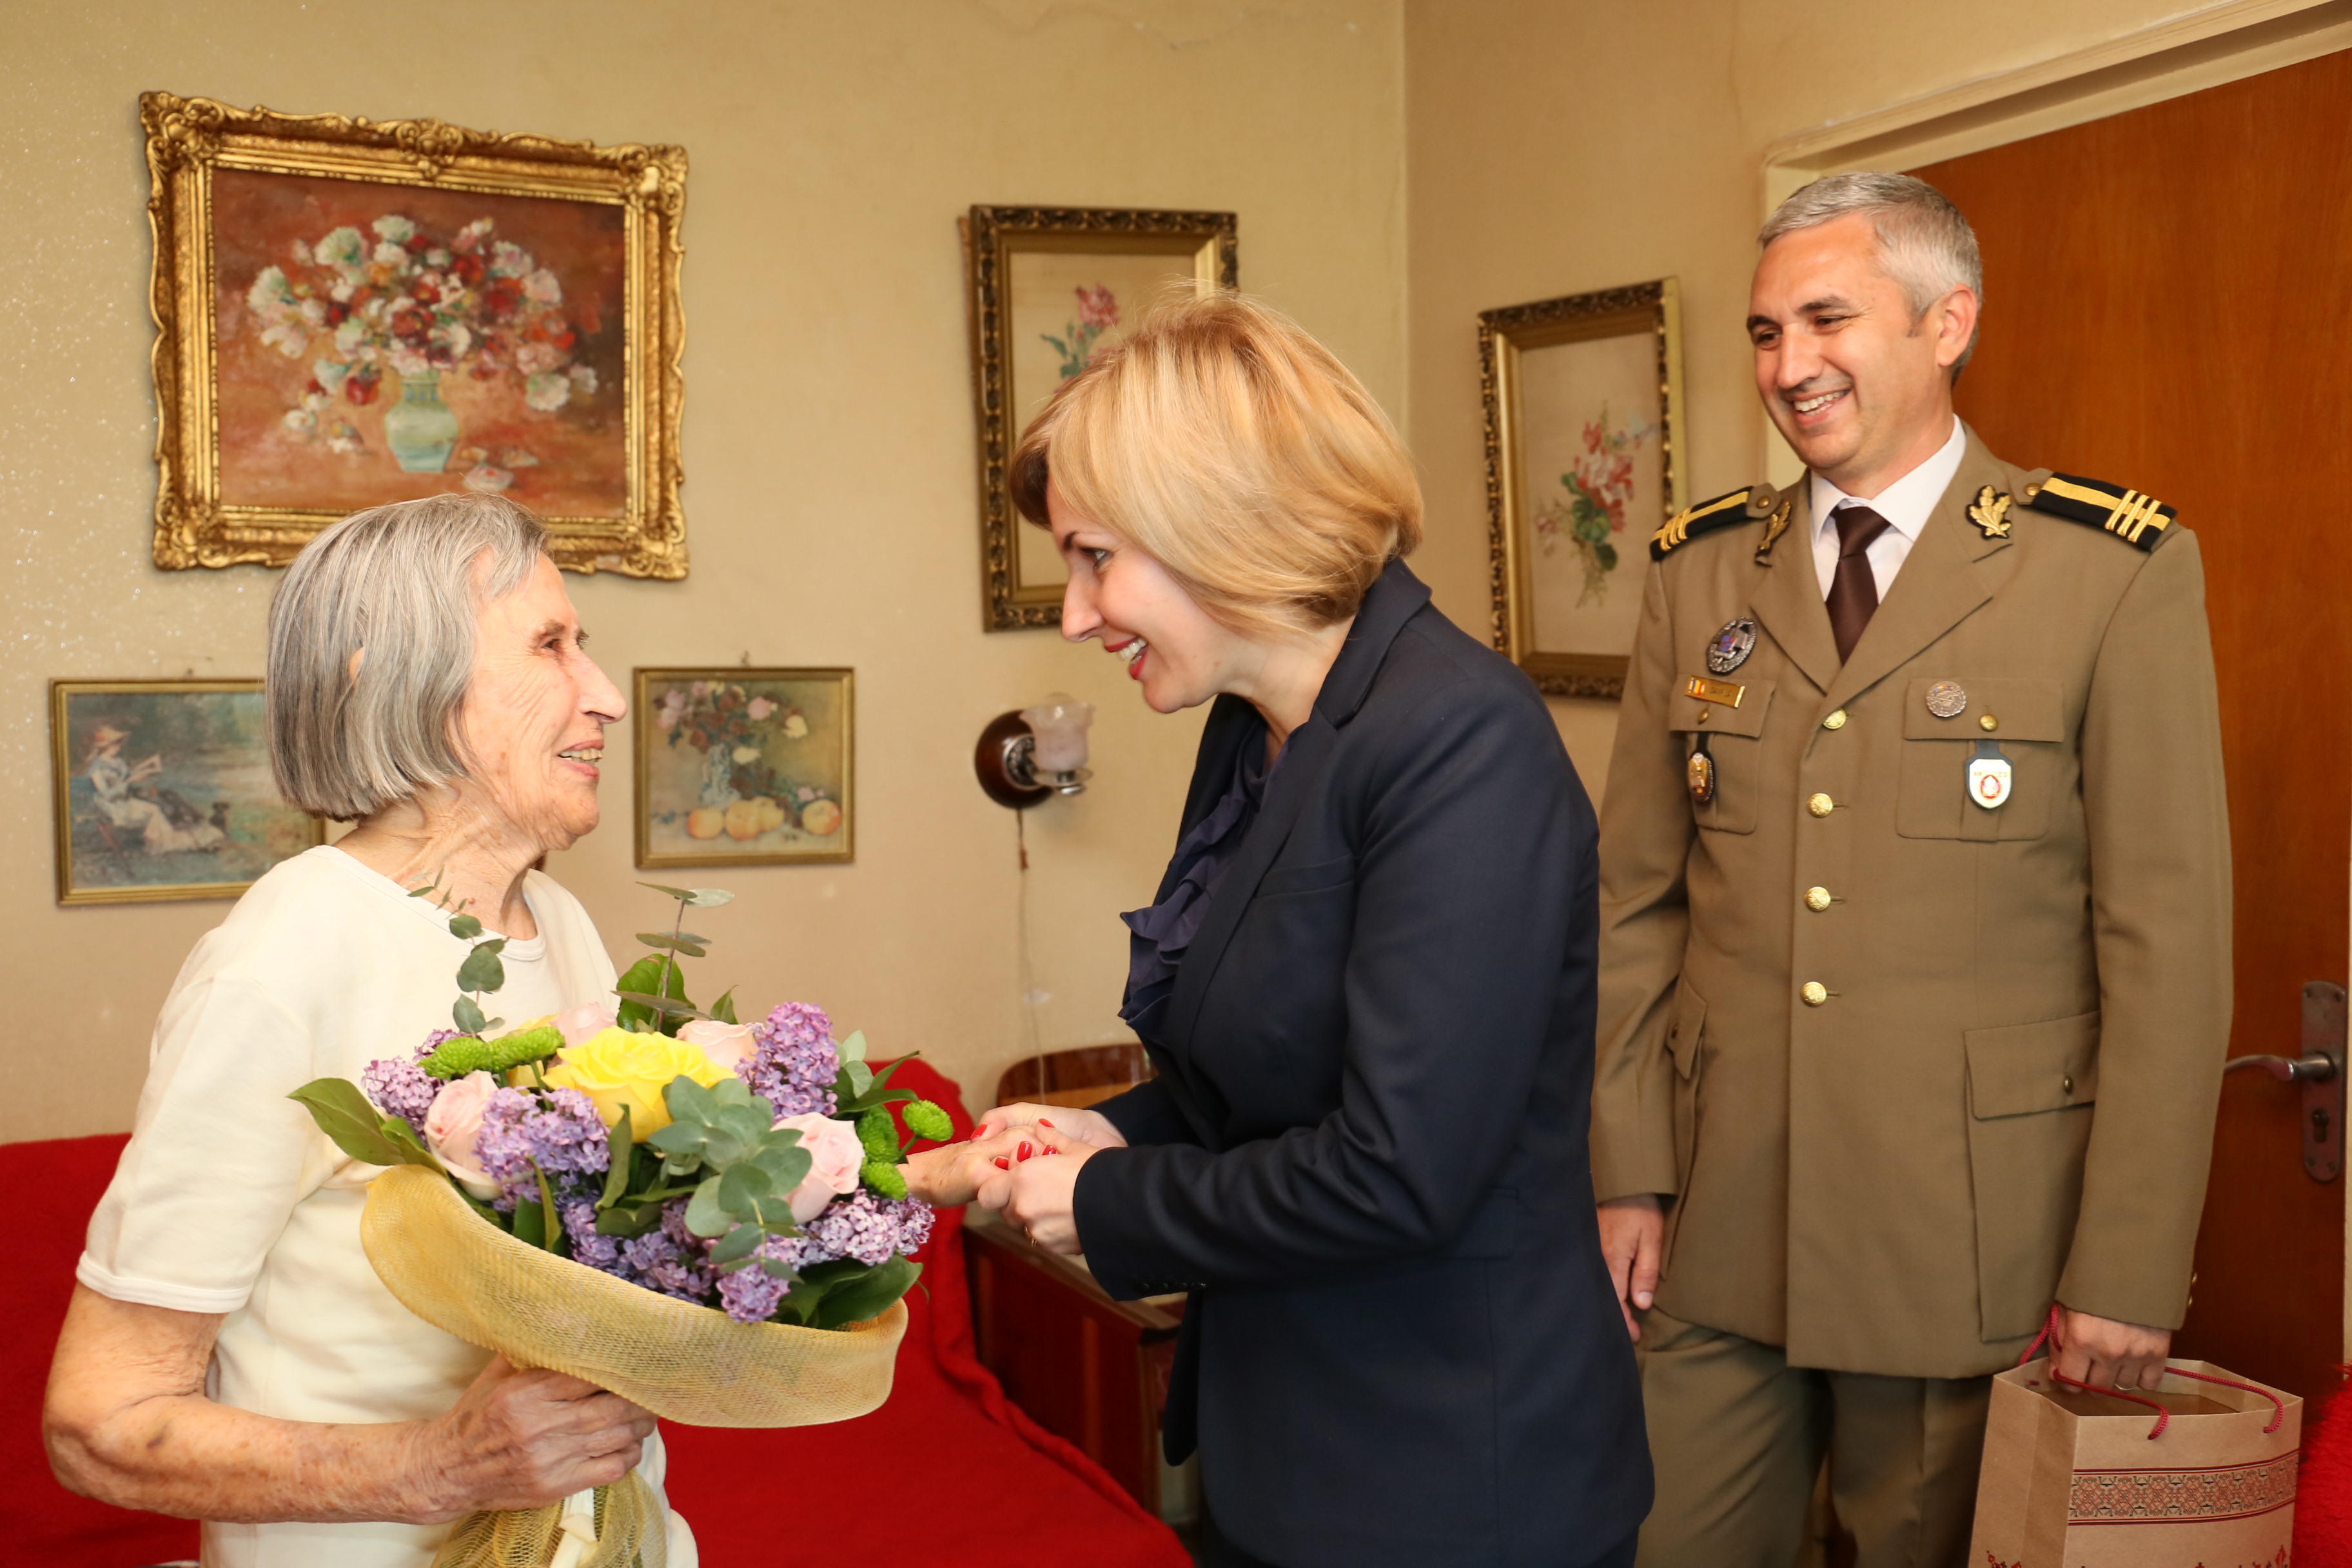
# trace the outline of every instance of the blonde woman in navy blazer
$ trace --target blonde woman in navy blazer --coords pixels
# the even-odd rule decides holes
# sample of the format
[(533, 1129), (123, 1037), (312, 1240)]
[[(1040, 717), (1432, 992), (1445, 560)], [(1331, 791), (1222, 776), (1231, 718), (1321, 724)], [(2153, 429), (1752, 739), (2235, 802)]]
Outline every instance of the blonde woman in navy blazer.
[(1402, 560), (1421, 532), (1412, 464), (1370, 396), (1326, 350), (1265, 307), (1225, 295), (1165, 306), (1061, 389), (1013, 456), (1014, 495), (1069, 562), (1064, 636), (1104, 642), (1161, 713), (1212, 702), (1173, 860), (1152, 907), (1130, 913), (1132, 962), (1124, 1016), (1147, 1045), (1160, 1076), (1089, 1112), (1020, 1104), (990, 1111), (984, 1129), (1034, 1128), (1037, 1156), (992, 1175), (979, 1195), (1048, 1247), (1083, 1254), (1114, 1297), (1190, 1290), (1164, 1432), (1170, 1459), (1202, 1455), (1208, 1562), (1286, 1568), (1552, 1568), (1628, 1563), (1651, 1488), (1634, 1367), (1597, 1238), (1587, 1157), (1598, 920), (1595, 819), (1541, 699), (1517, 668), (1446, 622)]

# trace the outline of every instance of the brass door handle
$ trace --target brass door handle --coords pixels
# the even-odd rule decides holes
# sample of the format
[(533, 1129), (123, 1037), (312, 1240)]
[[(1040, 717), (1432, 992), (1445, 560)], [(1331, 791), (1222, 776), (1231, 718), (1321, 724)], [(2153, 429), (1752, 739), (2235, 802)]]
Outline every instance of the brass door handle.
[(2313, 1053), (2297, 1059), (2272, 1055), (2253, 1055), (2232, 1058), (2225, 1065), (2224, 1073), (2260, 1069), (2278, 1081), (2315, 1083), (2332, 1081), (2341, 1074), (2342, 1065), (2335, 1057), (2322, 1053)]

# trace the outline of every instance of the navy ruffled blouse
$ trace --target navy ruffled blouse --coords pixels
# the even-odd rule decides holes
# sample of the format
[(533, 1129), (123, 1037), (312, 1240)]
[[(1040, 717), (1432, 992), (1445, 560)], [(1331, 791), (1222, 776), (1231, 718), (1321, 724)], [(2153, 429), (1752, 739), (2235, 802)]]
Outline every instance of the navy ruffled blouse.
[(1177, 879), (1164, 898), (1151, 906), (1120, 915), (1130, 931), (1130, 972), (1119, 1016), (1146, 1042), (1159, 1044), (1182, 957), (1202, 927), (1214, 893), (1260, 811), (1267, 779), (1280, 762), (1267, 763), (1264, 746), (1243, 746), (1232, 784), (1218, 803), (1178, 844), (1170, 866)]

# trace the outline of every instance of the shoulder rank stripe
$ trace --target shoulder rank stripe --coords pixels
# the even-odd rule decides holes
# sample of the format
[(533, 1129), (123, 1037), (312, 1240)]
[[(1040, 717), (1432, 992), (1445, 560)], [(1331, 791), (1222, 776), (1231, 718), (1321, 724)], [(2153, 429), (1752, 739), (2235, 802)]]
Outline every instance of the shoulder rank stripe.
[(2028, 504), (2037, 510), (2103, 529), (2142, 550), (2153, 551), (2177, 517), (2175, 509), (2137, 490), (2118, 489), (2100, 481), (2054, 472), (2028, 495)]
[(1754, 487), (1748, 487), (1699, 504), (1675, 516), (1654, 536), (1649, 549), (1653, 560), (1662, 560), (1670, 552), (1694, 537), (1751, 520), (1747, 503)]

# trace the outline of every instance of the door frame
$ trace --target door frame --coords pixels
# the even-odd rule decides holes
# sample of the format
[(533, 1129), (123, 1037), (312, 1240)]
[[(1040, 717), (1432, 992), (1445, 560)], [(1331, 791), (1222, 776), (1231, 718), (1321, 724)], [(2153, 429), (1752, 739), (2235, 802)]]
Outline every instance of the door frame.
[[(2119, 36), (2103, 43), (1961, 83), (1898, 104), (1784, 137), (1767, 148), (1761, 162), (1759, 217), (1766, 217), (1790, 194), (1822, 174), (1870, 168), (1906, 169), (1963, 155), (2110, 116), (2352, 47), (2352, 0), (2225, 0), (2220, 4)], [(1801, 479), (1803, 467), (1760, 409), (1769, 479), (1782, 487)], [(2352, 1361), (2352, 1203), (2347, 1204), (2344, 1355)]]

